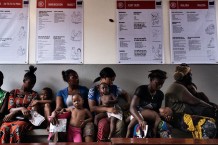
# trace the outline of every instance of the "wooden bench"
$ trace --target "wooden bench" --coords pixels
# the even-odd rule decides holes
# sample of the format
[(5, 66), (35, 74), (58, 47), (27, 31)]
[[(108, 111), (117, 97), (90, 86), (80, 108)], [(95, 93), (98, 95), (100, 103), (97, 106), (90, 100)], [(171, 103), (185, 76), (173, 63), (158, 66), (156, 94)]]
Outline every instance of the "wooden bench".
[(165, 138), (145, 138), (141, 139), (137, 138), (113, 138), (111, 139), (112, 145), (142, 145), (147, 144), (145, 145), (162, 144), (177, 144), (181, 145), (194, 144), (199, 145), (204, 144), (208, 144), (217, 145), (218, 143), (218, 139), (198, 139), (182, 138), (173, 138), (169, 139)]
[(48, 133), (46, 129), (34, 129), (28, 132), (27, 133), (24, 140), (25, 143), (48, 143), (47, 137), (48, 139)]
[[(111, 145), (111, 143), (109, 142), (98, 142), (84, 143), (86, 142), (79, 143), (65, 142), (60, 142), (58, 143), (17, 143), (14, 145)], [(6, 144), (4, 145), (8, 145), (10, 144)]]

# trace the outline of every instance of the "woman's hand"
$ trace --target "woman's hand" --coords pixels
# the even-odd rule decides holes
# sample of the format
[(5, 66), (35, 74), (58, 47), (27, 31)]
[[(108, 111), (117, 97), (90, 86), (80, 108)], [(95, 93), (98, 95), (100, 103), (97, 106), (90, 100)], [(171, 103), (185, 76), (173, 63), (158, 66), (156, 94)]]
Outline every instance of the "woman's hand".
[(147, 124), (144, 120), (140, 120), (139, 122), (138, 120), (139, 125), (143, 131), (145, 129)]
[(66, 110), (64, 107), (59, 113), (60, 114), (62, 114), (67, 111)]
[(57, 112), (55, 111), (53, 111), (51, 115), (50, 117), (49, 115), (49, 121), (54, 125), (58, 124), (59, 123), (57, 117)]
[(111, 113), (115, 113), (116, 115), (118, 112), (118, 110), (116, 108), (112, 107), (108, 107), (107, 110), (107, 112)]
[(30, 116), (30, 112), (27, 108), (23, 107), (22, 107), (21, 111), (25, 118), (31, 117)]
[(10, 113), (3, 118), (3, 121), (6, 122), (12, 121), (15, 116), (15, 114), (16, 113), (12, 112)]

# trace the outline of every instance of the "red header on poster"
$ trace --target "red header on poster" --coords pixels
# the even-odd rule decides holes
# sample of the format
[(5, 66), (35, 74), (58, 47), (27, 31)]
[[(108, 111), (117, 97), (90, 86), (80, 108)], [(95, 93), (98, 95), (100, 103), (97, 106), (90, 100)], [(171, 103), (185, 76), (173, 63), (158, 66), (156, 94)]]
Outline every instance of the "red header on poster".
[(37, 0), (37, 8), (76, 8), (77, 1), (75, 0)]
[(171, 1), (169, 2), (170, 6), (170, 9), (208, 9), (208, 1)]
[(23, 8), (23, 0), (1, 0), (0, 3), (0, 8)]
[(156, 4), (155, 1), (117, 1), (117, 9), (154, 9), (156, 8)]

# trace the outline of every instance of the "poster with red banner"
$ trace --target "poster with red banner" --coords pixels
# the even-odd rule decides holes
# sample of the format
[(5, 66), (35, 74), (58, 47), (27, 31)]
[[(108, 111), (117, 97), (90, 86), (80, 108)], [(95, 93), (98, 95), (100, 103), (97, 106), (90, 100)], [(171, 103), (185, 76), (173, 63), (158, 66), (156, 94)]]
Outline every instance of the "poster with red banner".
[(36, 63), (41, 64), (45, 63), (52, 64), (79, 64), (83, 63), (83, 0), (37, 0), (37, 25), (36, 32), (37, 30), (36, 47)]
[(123, 64), (160, 64), (164, 62), (163, 57), (163, 27), (162, 0), (117, 0), (117, 51), (118, 63)]
[(201, 63), (216, 63), (218, 59), (217, 52), (217, 31), (215, 0), (183, 1), (173, 0), (169, 2), (170, 14), (170, 32), (171, 58), (171, 63), (177, 64), (184, 63), (192, 63), (196, 64)]
[(27, 0), (1, 0), (0, 3), (0, 53), (0, 64), (27, 64), (28, 62), (28, 45), (29, 25), (29, 1)]

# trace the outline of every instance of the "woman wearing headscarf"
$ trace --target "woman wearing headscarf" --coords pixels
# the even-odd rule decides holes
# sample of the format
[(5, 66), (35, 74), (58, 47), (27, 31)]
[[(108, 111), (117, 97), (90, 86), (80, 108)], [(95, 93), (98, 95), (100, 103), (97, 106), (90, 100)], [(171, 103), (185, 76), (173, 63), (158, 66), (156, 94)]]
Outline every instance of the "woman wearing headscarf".
[[(165, 95), (165, 106), (170, 108), (172, 110), (173, 114), (173, 119), (172, 123), (176, 127), (184, 131), (187, 131), (192, 132), (194, 138), (212, 138), (216, 135), (217, 121), (216, 108), (215, 108), (210, 104), (194, 96), (191, 93), (187, 88), (188, 85), (192, 84), (192, 74), (190, 66), (186, 64), (182, 64), (177, 66), (176, 67), (174, 75), (175, 83), (171, 84), (167, 91)], [(213, 132), (212, 134), (209, 132)]]
[(186, 64), (183, 64), (176, 66), (176, 69), (174, 75), (175, 82), (171, 85), (170, 86), (166, 92), (165, 97), (165, 103), (166, 107), (170, 107), (175, 113), (187, 113), (193, 115), (199, 115), (203, 116), (212, 117), (214, 118), (215, 111), (213, 106), (202, 100), (192, 95), (186, 87), (188, 85), (192, 83), (192, 74), (190, 66), (189, 66)]

